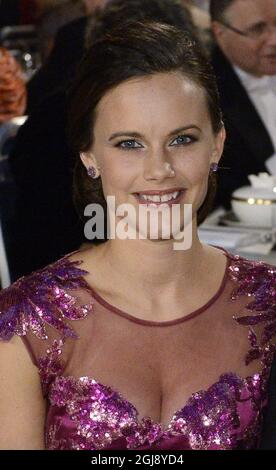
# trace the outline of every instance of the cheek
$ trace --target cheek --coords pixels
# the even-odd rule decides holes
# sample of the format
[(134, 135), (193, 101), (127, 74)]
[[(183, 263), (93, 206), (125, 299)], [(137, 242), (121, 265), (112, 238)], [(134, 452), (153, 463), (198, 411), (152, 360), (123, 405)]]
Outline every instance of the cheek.
[(189, 189), (187, 196), (187, 202), (193, 203), (193, 210), (196, 212), (199, 208), (205, 199), (208, 187), (208, 180), (210, 169), (210, 153), (206, 152), (199, 154), (195, 155), (195, 154), (183, 160), (182, 165), (181, 173), (185, 175), (186, 183)]
[(184, 174), (187, 180), (191, 187), (202, 183), (208, 177), (210, 166), (209, 158), (209, 154), (202, 154), (200, 155), (193, 155), (187, 156), (182, 159), (180, 163), (180, 170), (182, 174)]
[(101, 166), (102, 172), (102, 182), (104, 193), (109, 190), (111, 194), (120, 191), (126, 191), (130, 187), (136, 176), (139, 171), (139, 163), (132, 158), (118, 157), (118, 155), (112, 155), (112, 153), (107, 154), (109, 155), (104, 155), (102, 159)]
[(204, 201), (206, 197), (208, 189), (208, 183), (209, 179), (208, 177), (209, 173), (205, 171), (204, 173), (200, 173), (202, 174), (197, 176), (191, 188), (190, 197), (192, 204), (193, 202), (194, 210), (197, 211)]
[(257, 61), (259, 60), (259, 56), (263, 55), (262, 54), (263, 47), (262, 49), (259, 45), (258, 47), (256, 47), (252, 50), (252, 54), (256, 62)]
[(205, 165), (207, 164), (203, 165), (198, 169), (195, 171), (194, 172), (193, 176), (194, 184), (200, 184), (206, 180), (208, 175), (209, 167), (209, 165)]
[(238, 62), (239, 63), (250, 64), (255, 62), (258, 49), (258, 48), (255, 44), (250, 42), (249, 45), (246, 41), (246, 44), (242, 39), (241, 41), (237, 38), (236, 37), (235, 46), (234, 48), (232, 39), (228, 46), (228, 48), (231, 52), (232, 59), (233, 61), (237, 60)]
[(242, 55), (242, 59), (243, 59), (245, 63), (256, 63), (259, 61), (259, 57), (261, 53), (261, 50), (259, 45), (255, 45), (253, 44), (245, 49), (244, 48), (244, 52)]

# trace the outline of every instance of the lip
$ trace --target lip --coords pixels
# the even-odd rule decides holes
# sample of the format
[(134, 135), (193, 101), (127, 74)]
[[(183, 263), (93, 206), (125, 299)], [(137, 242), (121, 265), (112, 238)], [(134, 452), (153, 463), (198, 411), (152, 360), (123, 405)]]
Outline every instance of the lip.
[[(174, 204), (178, 204), (181, 200), (183, 196), (186, 192), (186, 188), (185, 190), (184, 188), (172, 191), (167, 191), (162, 193), (154, 191), (150, 193), (151, 192), (143, 193), (134, 193), (134, 195), (139, 204), (143, 205), (154, 206), (158, 207), (162, 205), (168, 206), (172, 206)], [(176, 191), (180, 191), (180, 193), (177, 198), (173, 199), (169, 201), (157, 202), (149, 201), (140, 199), (138, 194), (153, 195), (158, 195), (169, 194)]]

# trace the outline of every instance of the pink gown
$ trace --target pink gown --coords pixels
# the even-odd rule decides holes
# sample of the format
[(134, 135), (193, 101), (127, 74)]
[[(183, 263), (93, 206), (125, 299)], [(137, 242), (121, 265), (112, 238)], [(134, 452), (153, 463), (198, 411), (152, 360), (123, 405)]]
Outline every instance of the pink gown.
[[(163, 322), (142, 320), (111, 305), (98, 294), (86, 281), (87, 272), (81, 269), (81, 251), (78, 261), (72, 261), (68, 255), (48, 266), (18, 280), (8, 288), (0, 291), (0, 338), (8, 342), (15, 334), (21, 337), (40, 376), (42, 391), (47, 403), (45, 427), (45, 448), (62, 450), (145, 449), (186, 450), (199, 449), (258, 449), (262, 431), (263, 417), (268, 401), (268, 381), (275, 349), (276, 323), (276, 267), (234, 256), (223, 250), (227, 263), (225, 273), (218, 291), (207, 303), (197, 310), (171, 321)], [(153, 403), (170, 418), (159, 420), (147, 413), (140, 414), (141, 408), (151, 410)], [(155, 387), (160, 374), (165, 379), (164, 396), (160, 396), (160, 387)]]

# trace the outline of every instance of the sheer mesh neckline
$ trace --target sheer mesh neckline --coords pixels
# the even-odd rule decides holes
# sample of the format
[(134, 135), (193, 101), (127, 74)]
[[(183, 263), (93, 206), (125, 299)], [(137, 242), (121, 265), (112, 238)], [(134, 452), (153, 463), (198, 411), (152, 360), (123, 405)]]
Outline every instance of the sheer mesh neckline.
[(160, 326), (162, 327), (175, 325), (184, 322), (193, 318), (207, 310), (220, 296), (224, 290), (227, 280), (229, 267), (231, 262), (231, 258), (228, 253), (224, 248), (215, 246), (223, 252), (226, 258), (226, 265), (223, 277), (219, 287), (215, 294), (201, 307), (191, 312), (173, 320), (167, 321), (157, 321), (147, 320), (141, 319), (131, 314), (126, 312), (115, 306), (111, 304), (103, 298), (102, 298), (98, 292), (96, 292), (92, 286), (88, 284), (89, 291), (91, 291), (92, 295), (95, 300), (109, 311), (127, 319), (136, 323), (146, 326)]

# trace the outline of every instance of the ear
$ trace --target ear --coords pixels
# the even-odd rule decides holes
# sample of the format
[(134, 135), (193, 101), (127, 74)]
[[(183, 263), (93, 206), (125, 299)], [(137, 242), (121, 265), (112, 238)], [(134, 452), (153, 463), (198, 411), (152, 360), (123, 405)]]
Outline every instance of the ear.
[(82, 152), (80, 153), (80, 157), (84, 166), (85, 166), (87, 170), (91, 167), (92, 167), (99, 173), (100, 170), (93, 152), (89, 151), (90, 152)]
[(226, 133), (224, 125), (223, 125), (219, 132), (217, 133), (215, 137), (213, 149), (212, 154), (211, 162), (213, 162), (218, 163), (222, 155), (224, 147), (224, 145), (226, 137)]
[(211, 24), (211, 29), (213, 33), (214, 37), (215, 35), (216, 40), (219, 40), (221, 35), (224, 33), (225, 29), (225, 27), (220, 23), (216, 21), (212, 21)]

